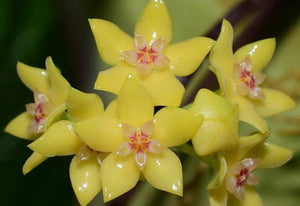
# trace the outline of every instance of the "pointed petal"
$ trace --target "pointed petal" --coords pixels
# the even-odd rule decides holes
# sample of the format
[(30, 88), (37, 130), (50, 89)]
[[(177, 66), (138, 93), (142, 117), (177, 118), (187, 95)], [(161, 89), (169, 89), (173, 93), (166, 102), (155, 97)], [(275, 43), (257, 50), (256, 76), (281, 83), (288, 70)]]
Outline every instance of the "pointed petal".
[(67, 99), (69, 91), (71, 86), (70, 85), (65, 78), (61, 75), (60, 71), (54, 64), (51, 57), (48, 57), (46, 60), (46, 64), (47, 72), (49, 77), (50, 83), (50, 87), (48, 93), (47, 93), (53, 102), (56, 106), (60, 106), (60, 105), (65, 103)]
[(156, 71), (160, 71), (164, 69), (166, 65), (170, 63), (170, 62), (169, 58), (163, 55), (158, 55), (154, 61), (154, 64), (153, 62)]
[(133, 38), (124, 32), (116, 25), (108, 21), (103, 20), (99, 19), (89, 19), (89, 23), (95, 39), (97, 45), (98, 51), (100, 55), (102, 60), (106, 63), (110, 65), (115, 65), (120, 61), (121, 57), (121, 52), (129, 50), (134, 50), (134, 43)]
[(170, 71), (160, 71), (158, 72), (154, 72), (150, 75), (149, 75), (147, 79), (144, 80), (143, 85), (147, 90), (153, 99), (155, 105), (161, 105), (174, 107), (178, 107), (181, 103), (184, 91), (185, 91), (183, 85), (175, 78), (173, 74), (170, 73)]
[(146, 164), (147, 158), (147, 156), (145, 152), (143, 151), (139, 151), (135, 153), (134, 156), (134, 157), (136, 164), (140, 171), (144, 171), (143, 170)]
[(266, 39), (251, 43), (244, 46), (237, 50), (234, 54), (234, 61), (237, 63), (243, 61), (247, 56), (251, 59), (252, 65), (252, 72), (254, 72), (261, 71), (268, 63), (271, 59), (273, 55), (275, 49), (276, 41), (275, 43), (275, 38), (268, 38), (270, 39)]
[(23, 166), (22, 170), (24, 175), (26, 175), (28, 173), (40, 164), (45, 161), (48, 157), (45, 156), (35, 152), (33, 152), (31, 156), (27, 159)]
[(99, 97), (98, 95), (90, 93), (85, 93), (73, 88), (71, 88), (67, 101), (67, 105), (68, 113), (70, 114), (74, 121), (80, 121), (102, 114), (104, 110), (103, 102), (102, 101)]
[(163, 37), (157, 39), (152, 43), (151, 48), (153, 50), (158, 54), (162, 54), (162, 53), (164, 50), (166, 43), (166, 39)]
[(123, 64), (125, 65), (121, 64), (101, 72), (99, 72), (97, 79), (95, 83), (94, 88), (97, 90), (102, 90), (114, 93), (115, 94), (119, 94), (122, 86), (125, 80), (130, 73), (134, 73), (132, 74), (135, 75), (136, 69), (133, 67)]
[(79, 150), (83, 143), (80, 141), (74, 132), (72, 123), (70, 121), (62, 120), (58, 122), (53, 124), (44, 134), (32, 143), (27, 146), (34, 151), (44, 155), (47, 156), (62, 156), (74, 154)]
[(79, 137), (81, 139), (90, 147), (95, 150), (103, 152), (111, 152), (116, 150), (120, 144), (124, 141), (122, 129), (119, 120), (113, 117), (106, 115), (100, 115), (77, 123), (76, 123), (74, 127), (76, 133)]
[(138, 81), (134, 79), (134, 77), (130, 75), (126, 80), (119, 95), (118, 100), (118, 109), (120, 118), (123, 124), (124, 123), (130, 124), (137, 128), (143, 124), (153, 119), (154, 107), (152, 100), (145, 89)]
[(203, 120), (202, 115), (192, 113), (192, 112), (179, 108), (162, 108), (155, 116), (155, 127), (153, 137), (155, 139), (163, 145), (163, 146), (168, 147), (177, 146), (182, 144), (188, 141), (195, 133), (200, 126)]
[(233, 29), (231, 25), (228, 21), (224, 19), (222, 25), (221, 31), (219, 36), (215, 44), (210, 53), (209, 59), (212, 66), (211, 65), (212, 70), (222, 70), (224, 74), (229, 74), (232, 72), (233, 66), (233, 54), (232, 50), (233, 34)]
[(118, 103), (117, 105), (117, 100), (115, 99), (116, 100), (112, 100), (106, 108), (104, 112), (105, 115), (111, 116), (117, 118), (119, 118), (117, 108)]
[(199, 66), (212, 47), (214, 43), (215, 42), (211, 39), (204, 37), (199, 37), (191, 39), (190, 39), (186, 41), (171, 45), (167, 47), (165, 52), (164, 55), (168, 57), (170, 60), (169, 66), (174, 74), (177, 76), (186, 76), (193, 73)]
[(37, 89), (41, 92), (44, 93), (49, 89), (50, 84), (48, 75), (46, 70), (34, 67), (29, 66), (24, 64), (20, 62), (18, 62), (17, 65), (17, 71), (20, 78), (23, 83), (33, 92)]
[(119, 146), (116, 151), (116, 154), (122, 156), (126, 156), (132, 153), (133, 151), (131, 147), (129, 142), (125, 141), (127, 142), (124, 142), (120, 145)]
[(27, 131), (27, 129), (33, 118), (28, 112), (23, 112), (8, 123), (4, 130), (6, 132), (10, 134), (20, 138), (29, 140), (33, 140), (37, 138), (37, 136), (29, 134)]
[(290, 150), (270, 143), (263, 143), (257, 146), (258, 147), (253, 148), (247, 156), (252, 157), (250, 158), (255, 158), (259, 159), (259, 163), (258, 168), (271, 168), (278, 167), (284, 164), (291, 159), (293, 155), (293, 151)]
[(81, 161), (75, 156), (72, 160), (70, 166), (69, 172), (72, 185), (74, 191), (78, 200), (81, 205), (86, 205), (98, 194), (101, 189), (100, 170), (100, 168), (95, 157), (89, 159), (85, 161)]
[(229, 199), (228, 205), (233, 206), (263, 206), (263, 203), (258, 193), (251, 187), (245, 187), (245, 191), (243, 200), (242, 201), (242, 202), (237, 199), (233, 197)]
[(283, 112), (294, 108), (296, 104), (294, 100), (287, 95), (282, 92), (271, 89), (264, 88), (263, 91), (265, 95), (265, 100), (261, 101), (253, 101), (254, 103), (255, 109), (260, 116), (267, 117), (272, 116), (281, 112)]
[(147, 49), (147, 45), (148, 46), (146, 41), (144, 37), (141, 35), (137, 33), (135, 33), (134, 41), (135, 43), (136, 50), (143, 50)]
[(212, 206), (227, 206), (228, 193), (227, 192), (224, 186), (223, 185), (215, 189), (209, 190), (209, 201), (211, 205)]
[(152, 135), (154, 131), (154, 121), (152, 120), (150, 121), (149, 121), (144, 124), (140, 127), (142, 134), (143, 135), (144, 135), (148, 137)]
[(104, 202), (111, 200), (119, 196), (132, 189), (137, 183), (139, 179), (140, 172), (135, 163), (134, 159), (131, 155), (127, 157), (120, 158), (117, 154), (112, 153), (106, 157), (103, 162), (100, 172), (103, 190), (103, 194)]
[(135, 139), (136, 137), (136, 135), (137, 131), (135, 127), (129, 124), (122, 123), (122, 127), (123, 133), (124, 136), (130, 139)]
[(126, 62), (130, 65), (134, 65), (133, 66), (137, 65), (138, 61), (138, 53), (135, 51), (127, 50), (129, 51), (125, 51), (121, 53), (121, 54)]
[(154, 187), (158, 189), (172, 193), (177, 195), (182, 196), (183, 185), (182, 178), (182, 168), (181, 163), (179, 159), (175, 153), (168, 149), (165, 149), (160, 155), (154, 154), (147, 154), (147, 161), (146, 166), (144, 169), (143, 174), (148, 182)]
[(250, 173), (248, 177), (247, 176), (246, 184), (251, 185), (255, 185), (259, 183), (259, 178), (255, 175), (251, 173)]
[(135, 29), (135, 33), (137, 33), (143, 36), (146, 40), (148, 44), (150, 44), (157, 38), (165, 37), (166, 39), (166, 43), (170, 42), (172, 33), (172, 22), (165, 4), (164, 0), (150, 0), (144, 11), (137, 24)]
[(166, 148), (162, 146), (161, 143), (153, 139), (152, 139), (148, 142), (150, 143), (148, 148), (146, 149), (150, 152), (155, 154), (159, 154)]

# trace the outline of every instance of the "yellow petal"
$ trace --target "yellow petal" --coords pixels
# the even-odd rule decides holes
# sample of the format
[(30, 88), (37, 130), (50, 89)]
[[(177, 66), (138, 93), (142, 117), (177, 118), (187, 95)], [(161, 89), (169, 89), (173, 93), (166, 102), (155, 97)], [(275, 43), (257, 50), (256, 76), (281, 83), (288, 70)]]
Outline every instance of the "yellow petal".
[(133, 38), (124, 32), (117, 26), (111, 22), (99, 19), (89, 19), (90, 26), (94, 36), (97, 45), (98, 51), (101, 57), (104, 62), (110, 65), (114, 65), (116, 64), (120, 61), (121, 57), (121, 52), (134, 49), (134, 43)]
[(135, 33), (137, 33), (141, 35), (146, 39), (147, 43), (152, 43), (155, 39), (163, 37), (167, 38), (166, 39), (166, 43), (170, 42), (172, 33), (172, 22), (165, 4), (164, 0), (150, 0), (144, 11), (137, 24), (135, 29)]
[(78, 200), (81, 205), (86, 205), (98, 194), (101, 189), (100, 170), (99, 164), (98, 163), (95, 157), (88, 159), (84, 161), (80, 161), (75, 155), (72, 160), (70, 166), (70, 170), (69, 170), (72, 186)]
[(261, 168), (271, 168), (278, 167), (284, 164), (291, 159), (293, 155), (293, 151), (290, 150), (276, 145), (271, 143), (263, 143), (252, 149), (248, 155), (249, 157), (253, 158), (257, 158), (259, 159), (259, 163), (258, 167)]
[(182, 174), (182, 168), (181, 163), (177, 155), (170, 150), (166, 149), (160, 154), (147, 154), (147, 160), (146, 165), (144, 169), (143, 174), (148, 182), (154, 187), (158, 189), (172, 193), (177, 195), (182, 196), (183, 189)]
[(196, 114), (186, 110), (178, 108), (170, 108), (166, 107), (157, 112), (154, 118), (155, 126), (154, 133), (152, 137), (162, 144), (163, 146), (168, 147), (177, 146), (182, 144), (188, 141), (195, 133), (201, 124), (203, 119), (202, 115)]
[(32, 117), (28, 112), (23, 112), (8, 123), (4, 130), (6, 132), (10, 134), (20, 138), (29, 140), (33, 140), (37, 138), (37, 136), (32, 135), (28, 134), (27, 129), (28, 126), (33, 119), (33, 115)]
[(73, 88), (71, 88), (67, 101), (67, 106), (68, 112), (75, 121), (81, 121), (89, 118), (95, 116), (102, 114), (104, 110), (102, 101), (99, 97), (98, 95), (90, 93), (85, 93)]
[(56, 106), (60, 106), (61, 104), (65, 103), (68, 96), (68, 93), (70, 89), (70, 85), (65, 78), (61, 75), (60, 71), (54, 64), (50, 56), (46, 60), (46, 65), (48, 76), (49, 76), (50, 84), (49, 92), (48, 93), (51, 99)]
[(161, 71), (157, 72), (154, 72), (148, 76), (148, 78), (144, 80), (143, 85), (149, 93), (150, 95), (153, 99), (155, 105), (161, 105), (166, 106), (177, 107), (180, 105), (185, 90), (183, 86), (174, 76), (170, 71)]
[(224, 186), (223, 185), (215, 189), (209, 190), (209, 201), (211, 206), (226, 206), (227, 204), (228, 194)]
[(113, 102), (112, 100), (106, 108), (104, 112), (105, 115), (112, 116), (112, 117), (119, 118), (118, 114), (118, 110), (117, 106), (118, 106), (117, 100), (113, 100)]
[(233, 206), (263, 206), (263, 203), (258, 193), (251, 187), (246, 186), (245, 191), (245, 195), (243, 201), (241, 202), (237, 199), (231, 196), (230, 201), (229, 199), (228, 205)]
[(82, 145), (83, 144), (78, 138), (75, 133), (74, 134), (72, 123), (69, 121), (63, 120), (53, 124), (44, 134), (28, 146), (28, 147), (34, 151), (44, 155), (47, 156), (59, 156), (70, 155), (76, 153)]
[(265, 95), (265, 100), (261, 101), (255, 100), (257, 101), (253, 101), (254, 103), (255, 109), (260, 116), (267, 117), (272, 116), (281, 112), (283, 112), (294, 108), (296, 105), (294, 100), (284, 93), (271, 89), (264, 88), (263, 91)]
[(126, 157), (120, 157), (114, 153), (109, 154), (104, 160), (100, 171), (103, 193), (104, 202), (111, 200), (119, 196), (132, 189), (137, 183), (139, 179), (140, 172), (135, 163), (134, 158), (130, 155)]
[(30, 90), (34, 92), (37, 89), (39, 92), (44, 93), (49, 89), (50, 84), (48, 75), (46, 71), (46, 70), (29, 66), (24, 64), (20, 62), (18, 62), (17, 65), (17, 71), (19, 76), (21, 80)]
[(271, 59), (273, 55), (275, 49), (276, 41), (275, 43), (275, 38), (268, 38), (270, 39), (266, 39), (251, 43), (244, 46), (239, 49), (234, 53), (234, 57), (235, 63), (237, 63), (241, 62), (248, 56), (250, 57), (252, 64), (252, 68), (251, 72), (257, 72), (262, 70), (268, 63)]
[(199, 66), (212, 47), (214, 43), (215, 42), (211, 39), (204, 37), (196, 37), (198, 38), (189, 39), (189, 40), (172, 45), (168, 46), (165, 52), (165, 56), (167, 56), (170, 60), (170, 61), (169, 65), (172, 72), (177, 76), (186, 76), (192, 74)]
[(106, 115), (101, 115), (76, 123), (74, 127), (77, 135), (89, 146), (95, 150), (103, 152), (111, 152), (116, 150), (120, 144), (124, 141), (122, 128), (119, 120), (113, 117)]
[(224, 19), (222, 25), (220, 34), (215, 44), (210, 53), (209, 59), (212, 66), (211, 68), (214, 70), (222, 70), (225, 74), (229, 74), (232, 72), (233, 66), (233, 54), (232, 50), (233, 34), (233, 29), (231, 25), (228, 21)]
[(135, 76), (135, 71), (136, 69), (134, 67), (123, 64), (120, 64), (116, 66), (106, 70), (99, 73), (96, 81), (94, 87), (97, 90), (102, 90), (114, 93), (115, 94), (119, 94), (122, 86), (128, 75), (131, 73)]
[(118, 112), (122, 123), (130, 124), (136, 127), (139, 127), (143, 124), (153, 119), (154, 107), (152, 99), (147, 92), (143, 86), (130, 74), (124, 83), (118, 99)]
[(26, 175), (28, 173), (37, 166), (46, 160), (48, 157), (45, 156), (41, 154), (34, 152), (33, 152), (31, 156), (27, 159), (23, 166), (23, 169), (22, 170), (24, 175)]
[(204, 116), (204, 120), (201, 126), (198, 130), (194, 136), (192, 140), (194, 148), (198, 155), (205, 155), (223, 150), (233, 149), (237, 146), (238, 140), (238, 106), (237, 104), (222, 97), (206, 89), (201, 89), (198, 93), (192, 106), (189, 110)]

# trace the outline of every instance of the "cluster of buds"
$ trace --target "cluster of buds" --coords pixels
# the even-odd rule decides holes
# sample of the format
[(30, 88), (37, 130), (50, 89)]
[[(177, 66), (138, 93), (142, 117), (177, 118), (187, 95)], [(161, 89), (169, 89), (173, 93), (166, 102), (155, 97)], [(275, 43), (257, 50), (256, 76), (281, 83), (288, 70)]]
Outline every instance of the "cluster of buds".
[[(95, 89), (107, 91), (116, 94), (116, 98), (105, 108), (100, 97), (95, 94), (82, 92), (72, 87), (62, 75), (49, 56), (46, 61), (46, 70), (29, 66), (22, 63), (17, 64), (18, 74), (22, 81), (34, 94), (34, 103), (26, 104), (26, 111), (15, 118), (6, 126), (5, 131), (17, 137), (32, 141), (28, 146), (33, 152), (23, 166), (23, 174), (29, 172), (48, 158), (55, 156), (75, 155), (70, 164), (70, 179), (77, 198), (81, 205), (86, 205), (102, 190), (104, 201), (109, 201), (133, 189), (139, 180), (146, 180), (155, 188), (181, 196), (183, 195), (182, 165), (180, 159), (173, 150), (183, 145), (189, 145), (199, 157), (209, 156), (218, 162), (217, 175), (208, 186), (210, 202), (212, 206), (241, 205), (262, 205), (262, 201), (252, 186), (258, 184), (259, 180), (253, 173), (256, 169), (277, 167), (287, 162), (293, 155), (292, 151), (267, 142), (270, 129), (264, 118), (293, 108), (295, 104), (293, 100), (282, 92), (261, 87), (265, 76), (261, 71), (271, 59), (275, 48), (275, 39), (267, 39), (251, 43), (232, 53), (233, 29), (228, 20), (223, 20), (221, 31), (217, 41), (204, 37), (197, 37), (171, 45), (172, 25), (164, 0), (150, 0), (137, 24), (132, 38), (113, 23), (98, 19), (89, 19), (90, 24), (102, 61), (114, 67), (100, 72), (95, 83)], [(191, 104), (180, 107), (185, 90), (184, 85), (176, 78), (193, 74), (207, 55), (209, 55), (210, 69), (217, 77), (220, 89), (215, 92), (201, 88)], [(253, 126), (255, 132), (241, 137), (238, 130), (241, 121)]]

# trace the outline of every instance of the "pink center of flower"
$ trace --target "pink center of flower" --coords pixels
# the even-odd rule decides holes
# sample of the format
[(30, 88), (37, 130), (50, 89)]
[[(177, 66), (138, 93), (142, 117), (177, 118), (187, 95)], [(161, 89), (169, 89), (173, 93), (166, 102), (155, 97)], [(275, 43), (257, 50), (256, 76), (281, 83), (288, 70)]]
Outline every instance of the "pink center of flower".
[(143, 36), (138, 34), (135, 34), (135, 43), (136, 51), (129, 50), (127, 51), (121, 52), (121, 54), (126, 62), (131, 65), (136, 66), (140, 74), (147, 74), (151, 71), (151, 67), (152, 68), (156, 70), (160, 70), (164, 68), (170, 61), (166, 56), (162, 55), (162, 53), (165, 47), (165, 38), (160, 38), (156, 39), (153, 43), (151, 43), (149, 47)]
[(34, 117), (34, 119), (36, 123), (40, 123), (41, 120), (46, 117), (46, 115), (43, 111), (43, 104), (41, 103), (37, 104), (36, 105)]
[(116, 153), (121, 156), (126, 156), (130, 154), (134, 154), (135, 161), (137, 166), (141, 171), (144, 169), (146, 162), (147, 156), (147, 152), (158, 154), (162, 152), (164, 148), (163, 147), (158, 141), (157, 141), (150, 137), (153, 133), (154, 129), (154, 125), (153, 121), (151, 121), (144, 124), (139, 128), (136, 128), (131, 125), (126, 124), (122, 124), (123, 132), (125, 137), (129, 140), (124, 142), (118, 147)]
[(246, 69), (243, 69), (240, 74), (240, 80), (245, 83), (246, 86), (249, 87), (250, 90), (253, 90), (257, 85), (257, 83), (254, 77), (255, 76), (251, 74), (251, 72)]
[(239, 187), (243, 185), (247, 180), (247, 179), (249, 176), (250, 171), (249, 168), (245, 167), (240, 170), (239, 174), (236, 175), (236, 186)]

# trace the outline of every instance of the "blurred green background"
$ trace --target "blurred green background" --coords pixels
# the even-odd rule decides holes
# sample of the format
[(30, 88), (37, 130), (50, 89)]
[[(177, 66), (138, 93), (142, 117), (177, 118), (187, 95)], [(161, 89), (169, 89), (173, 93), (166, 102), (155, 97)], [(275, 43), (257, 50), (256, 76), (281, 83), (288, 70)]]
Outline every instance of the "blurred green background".
[[(49, 159), (24, 177), (22, 173), (22, 166), (31, 153), (26, 146), (28, 142), (11, 136), (2, 132), (6, 124), (17, 115), (25, 110), (25, 104), (32, 102), (32, 94), (22, 83), (19, 79), (16, 72), (16, 62), (20, 61), (29, 65), (44, 68), (45, 57), (52, 56), (53, 60), (73, 87), (89, 92), (93, 91), (93, 85), (98, 72), (102, 69), (109, 68), (100, 59), (88, 23), (87, 18), (100, 18), (112, 21), (117, 24), (129, 34), (133, 34), (134, 26), (142, 12), (148, 0), (27, 0), (23, 1), (11, 0), (0, 0), (0, 107), (1, 111), (0, 126), (0, 206), (42, 206), (46, 205), (67, 206), (78, 205), (69, 180), (68, 171), (71, 157), (57, 157)], [(264, 38), (277, 37), (277, 47), (273, 60), (265, 70), (269, 76), (266, 84), (289, 93), (299, 103), (300, 86), (300, 3), (296, 0), (251, 0), (166, 0), (174, 25), (173, 43), (199, 35), (208, 35), (216, 40), (219, 29), (217, 25), (222, 18), (226, 17), (235, 25), (236, 37), (235, 47)], [(269, 140), (294, 150), (296, 155), (289, 163), (278, 169), (266, 170), (258, 172), (261, 182), (257, 188), (264, 200), (266, 206), (295, 206), (300, 204), (300, 112), (298, 108), (268, 120), (271, 125), (272, 131)], [(146, 183), (140, 183), (136, 189), (125, 195), (106, 204), (102, 203), (101, 194), (89, 205), (158, 205), (189, 205), (208, 206), (207, 194), (205, 187), (212, 175), (211, 170), (196, 159), (182, 156), (184, 171), (185, 194), (183, 198), (161, 192), (152, 188)], [(106, 93), (98, 93), (105, 98), (109, 99)], [(212, 84), (206, 84), (207, 88)]]

